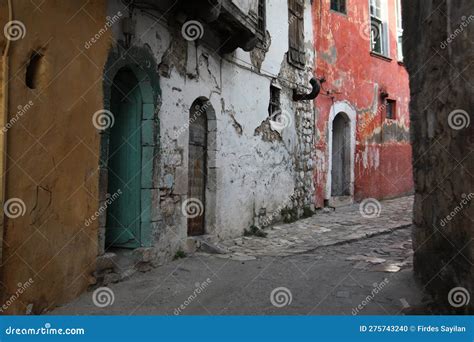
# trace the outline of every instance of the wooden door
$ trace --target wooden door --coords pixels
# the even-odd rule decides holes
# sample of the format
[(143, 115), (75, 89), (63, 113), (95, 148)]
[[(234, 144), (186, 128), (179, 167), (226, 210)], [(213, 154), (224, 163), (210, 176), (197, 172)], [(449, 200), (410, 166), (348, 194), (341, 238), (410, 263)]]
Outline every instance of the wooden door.
[(130, 248), (140, 247), (140, 205), (141, 175), (141, 121), (142, 99), (137, 80), (131, 71), (121, 71), (114, 81), (111, 100), (111, 110), (115, 118), (115, 123), (110, 132), (108, 171), (108, 191), (110, 195), (120, 193), (107, 207), (106, 245)]
[(190, 114), (189, 143), (188, 182), (188, 200), (199, 203), (200, 210), (197, 215), (188, 216), (188, 236), (204, 235), (205, 231), (205, 198), (207, 171), (207, 118), (204, 111), (193, 108)]
[(349, 174), (350, 156), (349, 123), (343, 114), (338, 114), (333, 121), (332, 150), (332, 159), (331, 182), (331, 196), (345, 196), (349, 195), (350, 173)]

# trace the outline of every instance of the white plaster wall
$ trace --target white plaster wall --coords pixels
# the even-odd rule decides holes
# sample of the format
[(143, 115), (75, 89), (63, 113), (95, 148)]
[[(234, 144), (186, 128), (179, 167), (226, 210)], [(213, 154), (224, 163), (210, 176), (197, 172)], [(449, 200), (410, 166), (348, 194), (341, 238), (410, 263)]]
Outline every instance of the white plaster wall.
[[(162, 104), (159, 114), (162, 146), (176, 146), (182, 150), (182, 162), (178, 166), (174, 181), (187, 184), (188, 131), (180, 135), (176, 143), (172, 141), (177, 131), (188, 123), (190, 106), (196, 98), (203, 96), (209, 98), (216, 112), (217, 135), (216, 176), (217, 194), (216, 209), (217, 219), (214, 231), (219, 238), (237, 237), (254, 222), (254, 218), (262, 207), (270, 214), (283, 204), (293, 192), (295, 187), (295, 177), (294, 154), (299, 150), (295, 122), (296, 105), (291, 99), (291, 89), (283, 88), (281, 95), (282, 109), (290, 113), (294, 124), (285, 129), (282, 135), (283, 141), (266, 142), (254, 134), (255, 130), (268, 116), (269, 90), (272, 77), (277, 77), (285, 63), (288, 46), (288, 22), (281, 19), (288, 17), (287, 0), (267, 0), (267, 28), (272, 38), (270, 47), (262, 65), (260, 75), (251, 65), (250, 54), (240, 49), (223, 58), (200, 44), (188, 43), (188, 74), (200, 75), (193, 79), (173, 69), (169, 78), (161, 77)], [(165, 20), (158, 22), (136, 10), (135, 14), (137, 34), (132, 43), (139, 46), (149, 45), (159, 65), (170, 44), (171, 36)], [(305, 39), (307, 43), (307, 70), (295, 72), (295, 80), (305, 86), (312, 75), (314, 59), (310, 0), (306, 0), (305, 17)], [(178, 202), (175, 227), (165, 227), (166, 233), (160, 237), (179, 242), (187, 236), (186, 218), (179, 214)], [(123, 8), (119, 0), (110, 0), (109, 16)], [(242, 129), (241, 135), (234, 127), (230, 111)], [(120, 39), (119, 24), (112, 27), (115, 39)], [(313, 112), (311, 103), (309, 113)], [(161, 179), (165, 176), (162, 170)], [(174, 243), (170, 242), (171, 249)]]
[(255, 0), (233, 0), (232, 2), (244, 13), (249, 13), (250, 10), (253, 10), (255, 12), (257, 11), (257, 7), (256, 9), (258, 2)]

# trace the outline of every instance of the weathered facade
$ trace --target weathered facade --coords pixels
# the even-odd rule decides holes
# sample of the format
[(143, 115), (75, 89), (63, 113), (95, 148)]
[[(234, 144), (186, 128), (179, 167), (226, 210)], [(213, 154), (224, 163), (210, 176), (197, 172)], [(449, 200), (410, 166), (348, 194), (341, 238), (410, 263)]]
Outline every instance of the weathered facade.
[(474, 2), (467, 0), (455, 1), (429, 0), (424, 1), (404, 1), (404, 10), (406, 41), (405, 53), (409, 72), (412, 98), (411, 102), (413, 157), (415, 192), (413, 243), (414, 251), (414, 270), (424, 288), (435, 300), (437, 313), (474, 314), (474, 231), (473, 218), (474, 180), (473, 174), (474, 166), (474, 126), (472, 120), (474, 111), (473, 88), (467, 80), (474, 72), (474, 40)]
[[(195, 234), (210, 241), (237, 236), (252, 225), (261, 227), (281, 218), (282, 210), (293, 220), (312, 207), (314, 195), (312, 163), (313, 153), (314, 110), (312, 101), (293, 101), (293, 93), (309, 93), (314, 64), (311, 6), (310, 0), (248, 1), (197, 1), (195, 7), (184, 1), (141, 1), (140, 5), (117, 0), (81, 2), (47, 0), (35, 9), (28, 3), (2, 3), (0, 9), (1, 27), (17, 19), (26, 33), (13, 41), (0, 36), (0, 48), (4, 52), (9, 41), (7, 82), (1, 95), (7, 106), (3, 112), (7, 153), (4, 203), (13, 198), (21, 206), (20, 216), (7, 211), (3, 218), (2, 283), (2, 301), (13, 298), (20, 285), (32, 279), (34, 290), (26, 290), (4, 310), (10, 313), (38, 313), (70, 299), (93, 284), (120, 280), (137, 270), (146, 270), (172, 259), (178, 251), (193, 251), (200, 243)], [(28, 104), (28, 111), (18, 115), (17, 109)]]
[(316, 53), (316, 74), (326, 80), (316, 101), (315, 154), (314, 179), (315, 187), (315, 205), (319, 207), (369, 198), (385, 198), (398, 196), (412, 191), (411, 150), (409, 139), (409, 92), (408, 75), (403, 64), (401, 52), (401, 15), (397, 0), (379, 1), (360, 0), (348, 1), (313, 1), (313, 18)]
[[(3, 29), (8, 22), (13, 22), (16, 30), (10, 30), (10, 42), (4, 34), (0, 35), (0, 49), (3, 56), (2, 103), (8, 105), (2, 112), (2, 137), (5, 143), (2, 153), (6, 154), (3, 175), (4, 196), (2, 203), (9, 206), (2, 213), (2, 303), (12, 303), (1, 312), (13, 313), (40, 312), (51, 304), (73, 298), (86, 289), (89, 284), (97, 253), (97, 220), (87, 227), (83, 222), (98, 209), (98, 192), (99, 136), (90, 119), (92, 114), (103, 106), (102, 86), (103, 70), (110, 44), (110, 33), (105, 33), (92, 49), (84, 49), (84, 43), (96, 34), (103, 25), (106, 9), (101, 1), (91, 1), (84, 5), (74, 1), (45, 1), (38, 10), (30, 2), (12, 1), (12, 17), (9, 17), (8, 2), (3, 0), (0, 4), (0, 25)], [(29, 283), (31, 278), (33, 283), (17, 300), (9, 301), (25, 283)], [(11, 44), (6, 52), (7, 41)]]

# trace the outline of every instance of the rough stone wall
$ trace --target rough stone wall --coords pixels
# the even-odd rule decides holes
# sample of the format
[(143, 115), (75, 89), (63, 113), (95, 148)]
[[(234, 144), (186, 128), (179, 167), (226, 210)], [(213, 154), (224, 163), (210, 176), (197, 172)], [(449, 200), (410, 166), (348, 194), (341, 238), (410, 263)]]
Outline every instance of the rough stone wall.
[[(86, 218), (93, 216), (98, 208), (98, 166), (99, 134), (92, 122), (92, 115), (102, 108), (102, 70), (110, 43), (108, 31), (104, 29), (93, 48), (86, 49), (84, 45), (104, 27), (105, 9), (103, 1), (80, 2), (73, 0), (61, 1), (45, 1), (35, 7), (30, 1), (12, 1), (14, 18), (24, 25), (24, 37), (12, 42), (10, 54), (10, 66), (8, 123), (2, 133), (7, 135), (7, 162), (6, 199), (15, 199), (23, 216), (6, 217), (3, 248), (1, 312), (10, 314), (39, 313), (50, 305), (67, 301), (75, 297), (89, 286), (97, 254), (97, 221), (85, 226)], [(27, 86), (27, 68), (30, 58), (35, 51), (42, 54), (32, 80), (33, 90)], [(7, 21), (7, 2), (3, 0), (0, 4), (0, 25), (3, 29)], [(0, 38), (0, 47), (5, 47), (5, 36), (2, 31)], [(22, 293), (20, 299), (15, 297), (21, 289)]]
[[(328, 186), (330, 174), (330, 130), (332, 126), (331, 120), (338, 113), (331, 113), (335, 107), (347, 105), (350, 110), (356, 113), (354, 123), (356, 127), (351, 143), (355, 144), (353, 172), (353, 196), (357, 200), (369, 197), (381, 198), (398, 196), (412, 191), (411, 150), (408, 131), (409, 127), (409, 92), (408, 75), (403, 65), (397, 59), (396, 0), (388, 0), (388, 21), (389, 58), (380, 57), (370, 53), (370, 41), (369, 2), (365, 0), (353, 0), (347, 7), (347, 15), (330, 10), (330, 0), (313, 1), (314, 45), (317, 51), (316, 66), (317, 75), (326, 79), (320, 94), (315, 101), (316, 111), (315, 152), (315, 205), (322, 208), (325, 199), (330, 199), (330, 190)], [(388, 92), (390, 98), (397, 101), (397, 113), (396, 120), (385, 120), (385, 106), (380, 95), (382, 91)]]
[[(474, 127), (473, 123), (474, 101), (471, 77), (474, 73), (474, 3), (470, 0), (451, 1), (447, 0), (405, 0), (403, 4), (405, 52), (407, 66), (410, 74), (411, 94), (411, 136), (413, 147), (413, 157), (415, 188), (415, 210), (413, 240), (415, 272), (427, 292), (433, 295), (442, 312), (473, 313), (474, 303), (474, 210), (472, 203), (474, 188)], [(470, 296), (470, 305), (465, 299)]]
[[(262, 225), (281, 219), (283, 207), (295, 215), (302, 215), (304, 207), (311, 208), (313, 194), (311, 160), (311, 149), (313, 126), (313, 103), (292, 102), (293, 88), (307, 92), (314, 65), (311, 11), (310, 1), (306, 1), (305, 20), (305, 37), (307, 53), (307, 67), (302, 71), (287, 64), (288, 38), (288, 22), (279, 18), (288, 18), (287, 0), (267, 1), (267, 43), (250, 53), (239, 49), (223, 57), (202, 42), (188, 42), (182, 37), (180, 25), (162, 19), (158, 21), (140, 10), (134, 10), (134, 18), (137, 24), (133, 45), (140, 46), (147, 45), (154, 54), (160, 76), (160, 86), (162, 93), (162, 103), (159, 109), (161, 150), (159, 174), (160, 196), (154, 199), (154, 206), (160, 219), (153, 228), (154, 248), (154, 263), (161, 263), (172, 258), (177, 250), (184, 248), (187, 237), (187, 219), (182, 213), (182, 204), (187, 195), (188, 173), (188, 125), (191, 105), (198, 97), (208, 99), (212, 106), (213, 118), (209, 126), (215, 137), (210, 145), (208, 176), (209, 182), (206, 202), (206, 232), (211, 238), (222, 239), (238, 236), (251, 225)], [(291, 123), (280, 134), (270, 129), (268, 109), (271, 83), (277, 81), (281, 89), (281, 106), (283, 114), (288, 114)], [(121, 1), (109, 1), (109, 16), (123, 8)], [(117, 27), (113, 29), (115, 39), (123, 39)]]

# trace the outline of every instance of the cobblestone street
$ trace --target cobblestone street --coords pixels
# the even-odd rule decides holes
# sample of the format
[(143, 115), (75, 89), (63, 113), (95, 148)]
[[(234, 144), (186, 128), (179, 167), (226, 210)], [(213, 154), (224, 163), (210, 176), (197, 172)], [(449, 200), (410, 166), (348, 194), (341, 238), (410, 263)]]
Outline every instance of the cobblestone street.
[(383, 204), (367, 202), (367, 206), (356, 204), (335, 209), (320, 211), (312, 217), (287, 224), (277, 224), (265, 230), (268, 234), (266, 239), (248, 237), (244, 237), (224, 242), (223, 245), (232, 252), (228, 257), (237, 258), (244, 256), (283, 256), (307, 252), (320, 247), (333, 245), (345, 242), (349, 242), (388, 232), (401, 227), (406, 227), (411, 225), (413, 201), (413, 197), (404, 197), (396, 199), (383, 201)]
[(137, 274), (130, 280), (109, 286), (113, 293), (114, 301), (112, 305), (102, 308), (93, 304), (93, 291), (87, 292), (74, 302), (52, 311), (52, 314), (128, 314), (141, 315), (156, 314), (169, 315), (210, 314), (214, 315), (271, 314), (283, 315), (288, 314), (340, 314), (347, 315), (364, 314), (401, 314), (403, 309), (420, 303), (421, 295), (413, 278), (410, 228), (412, 199), (408, 197), (381, 202), (380, 217), (364, 218), (359, 211), (359, 205), (337, 208), (334, 212), (318, 213), (313, 217), (289, 224), (280, 224), (266, 230), (269, 234), (266, 238), (244, 237), (225, 242), (221, 247), (232, 251), (226, 254), (197, 253), (146, 273)]

